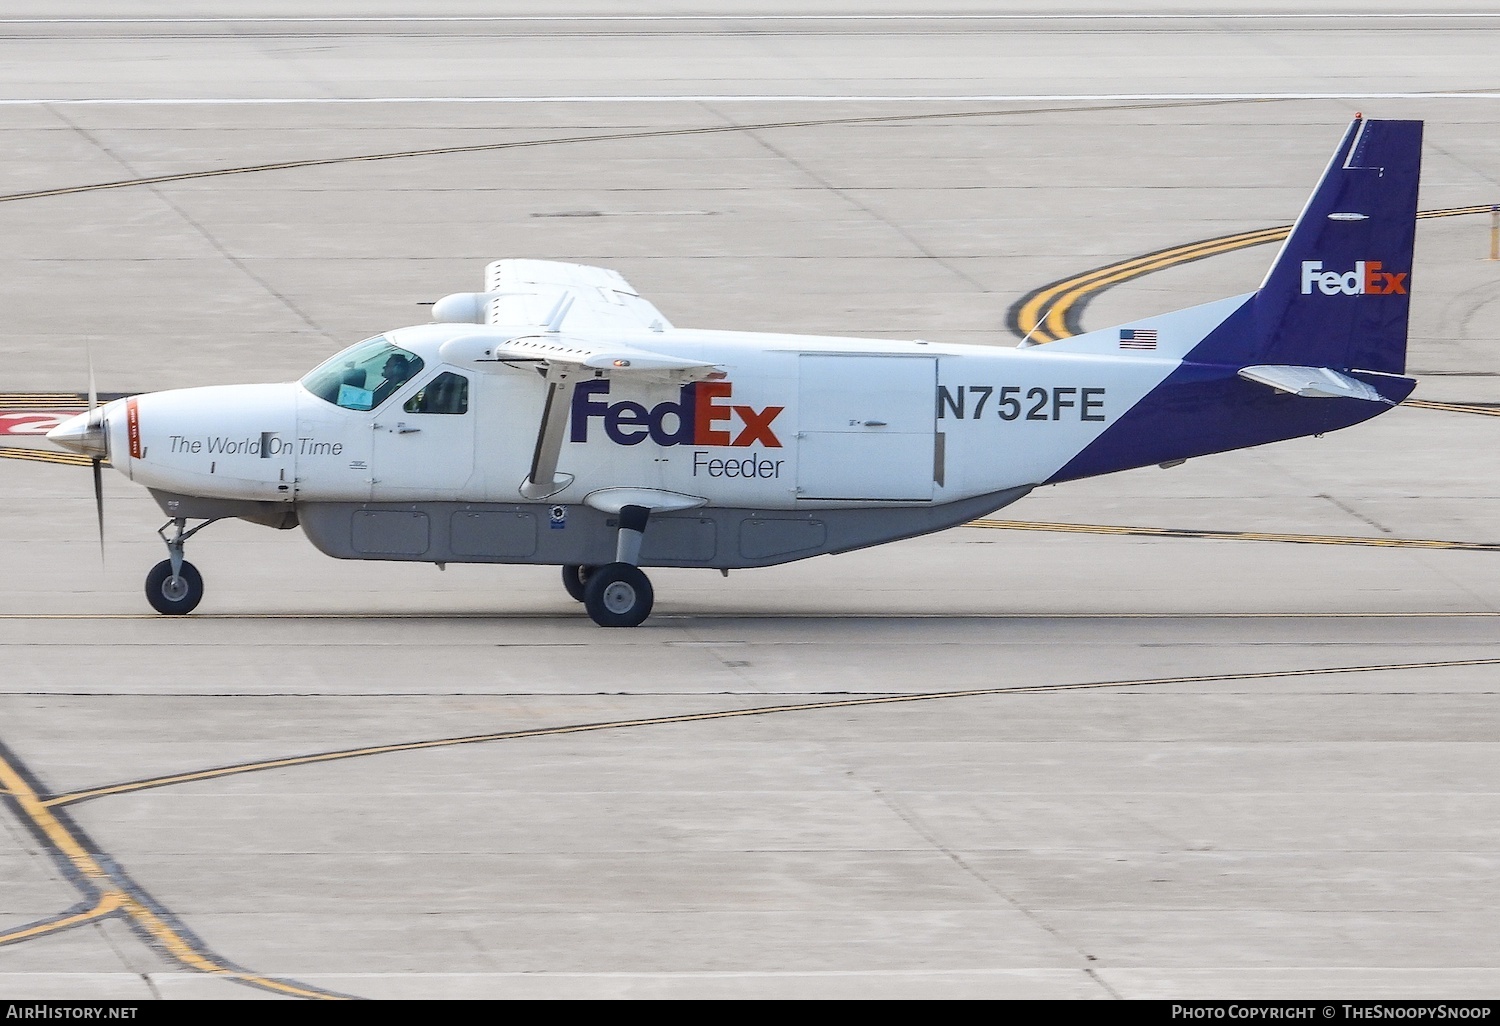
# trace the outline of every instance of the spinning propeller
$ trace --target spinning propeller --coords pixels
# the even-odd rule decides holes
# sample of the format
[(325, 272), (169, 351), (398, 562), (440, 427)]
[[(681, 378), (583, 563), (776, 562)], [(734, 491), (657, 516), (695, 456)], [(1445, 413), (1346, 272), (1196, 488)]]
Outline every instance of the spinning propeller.
[[(108, 456), (108, 437), (104, 427), (102, 415), (98, 408), (97, 390), (91, 352), (87, 355), (88, 371), (88, 430), (90, 437), (96, 436), (102, 445), (103, 456)], [(102, 488), (102, 456), (96, 451), (91, 453), (92, 479), (96, 507), (101, 558), (103, 561), (105, 552), (104, 537), (104, 512)]]
[(88, 357), (88, 413), (70, 419), (48, 433), (47, 438), (55, 444), (91, 458), (93, 486), (97, 515), (101, 555), (102, 560), (104, 555), (104, 519), (102, 485), (102, 464), (109, 456), (108, 432), (102, 411), (99, 406), (92, 358), (89, 352)]

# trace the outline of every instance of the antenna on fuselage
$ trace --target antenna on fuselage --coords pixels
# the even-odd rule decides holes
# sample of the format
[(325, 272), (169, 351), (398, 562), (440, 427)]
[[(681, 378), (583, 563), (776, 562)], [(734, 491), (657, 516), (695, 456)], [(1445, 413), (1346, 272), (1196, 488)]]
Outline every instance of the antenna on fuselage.
[(1016, 348), (1027, 348), (1043, 344), (1043, 342), (1034, 342), (1030, 341), (1031, 336), (1046, 320), (1062, 300), (1059, 299), (1035, 322), (1018, 344)]

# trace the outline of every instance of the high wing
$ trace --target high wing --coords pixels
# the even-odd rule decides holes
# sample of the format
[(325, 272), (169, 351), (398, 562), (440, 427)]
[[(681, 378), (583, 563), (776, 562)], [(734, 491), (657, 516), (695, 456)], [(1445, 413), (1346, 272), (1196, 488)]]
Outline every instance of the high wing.
[(435, 305), (434, 316), (440, 320), (451, 317), (499, 327), (534, 326), (540, 330), (518, 336), (481, 331), (451, 339), (440, 348), (445, 361), (471, 366), (533, 364), (545, 375), (547, 394), (528, 476), (521, 489), (529, 498), (544, 498), (568, 486), (573, 476), (556, 474), (573, 386), (578, 380), (622, 374), (661, 377), (683, 382), (724, 375), (711, 363), (659, 353), (610, 339), (661, 333), (673, 326), (615, 270), (554, 261), (511, 259), (491, 262), (485, 269), (485, 293), (450, 296)]
[(554, 261), (507, 259), (490, 262), (485, 269), (485, 290), (492, 297), (487, 309), (487, 324), (536, 325), (581, 334), (659, 331), (673, 327), (660, 311), (641, 296), (618, 272), (604, 268)]

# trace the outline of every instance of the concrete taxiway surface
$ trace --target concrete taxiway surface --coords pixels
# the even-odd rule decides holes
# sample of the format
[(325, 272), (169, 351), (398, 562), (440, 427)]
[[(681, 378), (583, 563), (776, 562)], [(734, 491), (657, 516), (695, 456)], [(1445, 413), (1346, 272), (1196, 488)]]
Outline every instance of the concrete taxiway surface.
[[(595, 629), (561, 590), (554, 568), (338, 564), (292, 533), (219, 523), (189, 544), (209, 589), (198, 614), (178, 621), (150, 616), (140, 592), (162, 514), (129, 481), (106, 475), (107, 553), (101, 568), (86, 469), (0, 459), (0, 653), (0, 997), (518, 996), (1493, 997), (1500, 992), (1500, 943), (1495, 938), (1500, 711), (1500, 529), (1500, 275), (1484, 214), (1424, 220), (1418, 232), (1410, 364), (1424, 402), (1335, 435), (1039, 491), (995, 519), (1183, 531), (1181, 536), (975, 526), (875, 550), (740, 574), (656, 570), (657, 613), (633, 632)], [(1208, 17), (1167, 1), (1046, 18), (1011, 5), (737, 6), (705, 16), (662, 3), (622, 17), (576, 3), (507, 11), (452, 2), (417, 19), (395, 5), (337, 3), (315, 20), (290, 5), (239, 3), (237, 20), (187, 20), (158, 5), (14, 4), (0, 21), (1, 392), (75, 392), (85, 385), (85, 343), (107, 392), (294, 377), (347, 342), (424, 316), (417, 302), (477, 286), (484, 261), (507, 255), (614, 266), (679, 324), (1009, 344), (1011, 307), (1037, 286), (1165, 247), (1290, 223), (1353, 112), (1427, 120), (1423, 209), (1500, 203), (1494, 67), (1500, 12), (1464, 2), (1416, 18), (1396, 3), (1321, 4), (1316, 19), (1248, 9)], [(1085, 298), (1090, 328), (1253, 289), (1275, 247), (1262, 246), (1173, 266)]]

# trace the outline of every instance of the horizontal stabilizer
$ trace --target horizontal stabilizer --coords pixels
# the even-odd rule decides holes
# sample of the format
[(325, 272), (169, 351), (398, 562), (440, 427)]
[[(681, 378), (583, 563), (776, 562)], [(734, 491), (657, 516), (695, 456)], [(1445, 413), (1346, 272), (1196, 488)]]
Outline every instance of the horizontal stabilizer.
[(1329, 368), (1281, 365), (1246, 366), (1238, 371), (1239, 377), (1290, 394), (1306, 397), (1329, 398), (1350, 398), (1392, 404), (1370, 385)]

